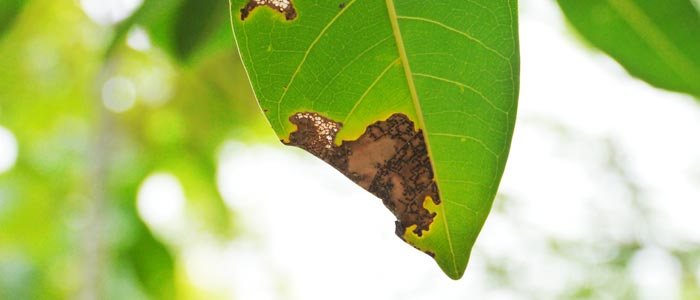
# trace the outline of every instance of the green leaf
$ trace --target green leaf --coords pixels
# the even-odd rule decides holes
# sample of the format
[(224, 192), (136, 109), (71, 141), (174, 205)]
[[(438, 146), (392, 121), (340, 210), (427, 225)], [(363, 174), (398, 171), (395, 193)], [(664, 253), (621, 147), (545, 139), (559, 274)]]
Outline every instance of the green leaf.
[(135, 240), (119, 254), (123, 256), (119, 258), (123, 264), (131, 267), (145, 290), (152, 299), (173, 299), (175, 295), (175, 264), (173, 256), (163, 244), (155, 238), (145, 225), (139, 221), (137, 216), (129, 220), (136, 228), (134, 234)]
[(19, 14), (23, 6), (27, 1), (25, 0), (3, 0), (0, 4), (0, 36), (7, 32), (6, 31), (12, 27), (11, 25)]
[(585, 1), (573, 0), (558, 0), (559, 5), (569, 21), (578, 32), (593, 45), (606, 53), (616, 60), (632, 75), (640, 78), (657, 87), (690, 94), (700, 99), (700, 13), (689, 0), (589, 0)]
[(226, 9), (226, 2), (219, 0), (145, 0), (139, 9), (128, 19), (119, 24), (111, 49), (124, 38), (133, 25), (143, 26), (149, 34), (154, 44), (179, 61), (185, 63), (190, 63), (203, 56), (222, 49), (233, 49), (233, 44), (226, 39), (217, 38), (230, 33), (230, 27), (225, 13), (220, 13)]
[(519, 65), (516, 0), (430, 1), (389, 0), (385, 1), (270, 1), (269, 5), (254, 6), (265, 1), (234, 0), (231, 7), (233, 28), (242, 58), (258, 100), (272, 127), (283, 142), (301, 147), (330, 163), (351, 179), (380, 198), (397, 217), (397, 235), (413, 246), (431, 255), (448, 276), (456, 280), (463, 275), (472, 247), (489, 211), (505, 166), (516, 114), (519, 79)]

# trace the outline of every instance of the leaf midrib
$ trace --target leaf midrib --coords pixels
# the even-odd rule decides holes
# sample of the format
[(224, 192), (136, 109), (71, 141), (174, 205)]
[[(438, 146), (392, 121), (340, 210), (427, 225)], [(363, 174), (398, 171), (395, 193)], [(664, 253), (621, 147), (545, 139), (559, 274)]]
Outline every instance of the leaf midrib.
[[(435, 169), (435, 165), (433, 158), (427, 130), (419, 101), (419, 99), (413, 78), (413, 74), (411, 70), (400, 29), (398, 22), (398, 17), (393, 0), (386, 0), (387, 9), (392, 28), (396, 41), (398, 53), (400, 57), (416, 114), (418, 125), (418, 127), (427, 132), (423, 136), (426, 145), (426, 149), (429, 156), (430, 162), (433, 169), (433, 176), (436, 183), (439, 183), (438, 177), (438, 173)], [(447, 220), (445, 205), (439, 205), (443, 218), (443, 223), (445, 230), (446, 237), (449, 247), (453, 264), (453, 269), (455, 274), (459, 273), (456, 258)]]
[[(696, 80), (700, 80), (700, 73), (697, 69), (698, 66), (689, 59), (671, 42), (669, 38), (638, 5), (628, 0), (607, 0), (610, 5), (627, 24), (637, 33), (639, 37), (651, 47), (654, 51), (658, 53), (661, 59), (682, 78), (681, 79), (692, 87)], [(684, 68), (681, 66), (694, 65), (696, 68)]]

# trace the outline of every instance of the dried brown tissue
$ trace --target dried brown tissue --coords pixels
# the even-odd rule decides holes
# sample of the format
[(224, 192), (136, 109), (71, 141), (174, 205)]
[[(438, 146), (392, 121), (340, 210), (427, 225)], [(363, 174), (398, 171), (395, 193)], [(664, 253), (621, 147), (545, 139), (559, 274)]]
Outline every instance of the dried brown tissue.
[(288, 21), (294, 20), (297, 16), (297, 13), (291, 0), (251, 0), (240, 10), (241, 16), (240, 14), (241, 21), (245, 21), (245, 20), (254, 9), (261, 6), (266, 6), (271, 8), (285, 15), (285, 19)]
[(415, 125), (405, 114), (395, 113), (385, 120), (376, 122), (368, 126), (363, 134), (356, 140), (344, 140), (339, 146), (334, 141), (343, 124), (312, 112), (299, 112), (292, 115), (289, 119), (298, 129), (289, 135), (289, 142), (282, 142), (304, 149), (327, 162), (353, 181), (381, 199), (386, 207), (396, 216), (396, 234), (403, 239), (406, 228), (415, 225), (414, 233), (420, 237), (429, 227), (436, 215), (424, 207), (424, 202), (428, 196), (436, 205), (441, 203), (422, 129), (416, 130)]

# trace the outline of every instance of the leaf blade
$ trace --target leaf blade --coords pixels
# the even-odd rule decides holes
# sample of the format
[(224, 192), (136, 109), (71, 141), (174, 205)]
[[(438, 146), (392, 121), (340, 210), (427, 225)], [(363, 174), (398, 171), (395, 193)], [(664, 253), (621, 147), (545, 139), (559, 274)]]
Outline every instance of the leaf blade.
[(134, 26), (141, 26), (147, 31), (152, 42), (178, 62), (184, 65), (193, 65), (199, 62), (202, 58), (214, 53), (232, 49), (232, 45), (220, 37), (224, 36), (229, 33), (230, 28), (225, 15), (215, 13), (225, 8), (226, 4), (216, 0), (144, 0), (140, 7), (128, 18), (117, 25), (114, 37), (106, 53), (107, 58), (124, 39)]
[(700, 14), (689, 0), (673, 0), (664, 2), (641, 0), (608, 0), (580, 1), (558, 0), (559, 5), (567, 19), (585, 39), (620, 63), (631, 75), (639, 78), (657, 87), (689, 94), (700, 99)]
[[(362, 139), (371, 128), (399, 112), (411, 120), (424, 138), (434, 180), (439, 187), (439, 199), (425, 198), (421, 205), (435, 215), (429, 231), (412, 232), (420, 225), (414, 224), (396, 233), (404, 240), (433, 256), (448, 276), (457, 280), (465, 270), (471, 248), (487, 216), (504, 168), (513, 128), (517, 103), (518, 59), (515, 1), (485, 1), (457, 2), (441, 7), (417, 1), (350, 1), (341, 5), (320, 1), (294, 2), (298, 19), (286, 22), (282, 15), (270, 9), (254, 9), (245, 21), (236, 18), (237, 8), (243, 7), (246, 1), (232, 1), (232, 23), (242, 57), (260, 104), (278, 136), (287, 144), (291, 134), (300, 128), (286, 119), (298, 112), (316, 112), (343, 125), (334, 138), (336, 147)], [(444, 18), (446, 9), (457, 12), (450, 18)], [(498, 26), (495, 35), (493, 27), (482, 25), (489, 22)], [(328, 157), (309, 151), (328, 161)]]

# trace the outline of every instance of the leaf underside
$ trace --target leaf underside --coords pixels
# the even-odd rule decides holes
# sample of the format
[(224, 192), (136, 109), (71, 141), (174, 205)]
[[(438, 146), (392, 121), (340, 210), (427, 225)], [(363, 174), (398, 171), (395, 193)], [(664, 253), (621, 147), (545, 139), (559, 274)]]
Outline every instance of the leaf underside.
[(379, 197), (397, 218), (396, 233), (403, 240), (433, 257), (448, 276), (457, 280), (464, 273), (471, 249), (488, 214), (505, 166), (516, 115), (519, 75), (519, 66), (516, 0), (440, 1), (348, 1), (232, 0), (231, 5), (232, 22), (240, 53), (259, 103), (272, 127), (284, 143), (300, 147), (331, 164), (353, 181)]
[(639, 0), (558, 0), (559, 5), (569, 21), (584, 38), (619, 62), (631, 74), (657, 87), (689, 94), (700, 100), (700, 13), (690, 0), (669, 0), (661, 1)]

